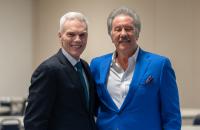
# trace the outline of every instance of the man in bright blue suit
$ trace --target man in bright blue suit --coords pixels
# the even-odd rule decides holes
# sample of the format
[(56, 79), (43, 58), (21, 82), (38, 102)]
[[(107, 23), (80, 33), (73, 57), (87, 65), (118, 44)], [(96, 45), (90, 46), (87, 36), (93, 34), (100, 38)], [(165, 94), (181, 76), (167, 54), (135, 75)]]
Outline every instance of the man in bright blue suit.
[(92, 59), (90, 67), (91, 67), (92, 74), (96, 82), (96, 87), (98, 95), (100, 99), (100, 104), (97, 116), (97, 125), (99, 130), (181, 130), (181, 118), (179, 101), (178, 88), (176, 83), (176, 79), (174, 71), (168, 58), (142, 50), (137, 43), (141, 27), (139, 16), (132, 10), (126, 7), (121, 7), (111, 12), (107, 20), (108, 32), (116, 49), (113, 53)]

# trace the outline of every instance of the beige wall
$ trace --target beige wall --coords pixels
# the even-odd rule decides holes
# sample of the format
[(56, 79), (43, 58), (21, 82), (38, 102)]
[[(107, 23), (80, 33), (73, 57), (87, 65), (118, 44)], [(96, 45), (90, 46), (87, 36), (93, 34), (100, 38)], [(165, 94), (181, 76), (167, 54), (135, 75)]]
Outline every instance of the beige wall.
[[(198, 59), (200, 46), (198, 43), (200, 42), (200, 15), (198, 14), (200, 10), (199, 6), (200, 2), (199, 0), (100, 0), (32, 0), (33, 2), (31, 7), (30, 6), (30, 0), (19, 0), (21, 4), (17, 6), (13, 5), (16, 8), (26, 7), (26, 14), (19, 17), (27, 17), (25, 33), (21, 33), (24, 35), (32, 36), (33, 40), (25, 43), (28, 43), (26, 51), (22, 51), (21, 46), (17, 46), (20, 56), (22, 55), (27, 62), (21, 61), (18, 65), (19, 67), (28, 69), (21, 69), (23, 74), (27, 76), (26, 78), (4, 76), (5, 83), (11, 79), (16, 80), (15, 84), (19, 83), (23, 84), (23, 88), (22, 92), (25, 92), (27, 88), (27, 83), (29, 83), (30, 67), (32, 67), (32, 72), (42, 61), (56, 52), (60, 46), (57, 36), (57, 32), (59, 24), (59, 18), (67, 11), (81, 11), (88, 17), (89, 23), (89, 34), (88, 45), (82, 57), (89, 62), (93, 57), (101, 55), (105, 53), (112, 52), (114, 48), (108, 35), (107, 36), (106, 20), (108, 13), (113, 9), (122, 5), (125, 5), (135, 9), (140, 15), (142, 23), (142, 30), (139, 41), (139, 45), (144, 49), (148, 51), (152, 51), (166, 56), (170, 58), (175, 69), (179, 88), (181, 104), (182, 107), (200, 107), (199, 98), (200, 87), (198, 81), (200, 81), (200, 70), (198, 66), (200, 66), (200, 57)], [(8, 73), (18, 75), (19, 68), (16, 67)], [(33, 13), (32, 18), (28, 15), (32, 13), (29, 8), (34, 7), (32, 12)], [(12, 35), (22, 35), (18, 32), (12, 32)], [(31, 18), (33, 20), (32, 26), (27, 26), (31, 23)], [(10, 30), (5, 37), (9, 38)], [(6, 76), (6, 69), (2, 69), (2, 70)], [(30, 58), (32, 53), (30, 52), (33, 51), (33, 59)], [(23, 29), (24, 25), (18, 24)], [(1, 10), (1, 15), (6, 15), (2, 12)], [(16, 0), (7, 0), (11, 2)], [(33, 34), (30, 33), (32, 28)], [(22, 42), (14, 42), (18, 44)], [(23, 48), (26, 45), (22, 44)], [(32, 44), (32, 51), (30, 48)], [(3, 52), (4, 55), (8, 53)], [(34, 63), (30, 65), (31, 61)], [(12, 59), (12, 55), (9, 55)], [(4, 58), (5, 56), (0, 55)], [(2, 33), (1, 29), (0, 33)]]
[(30, 75), (32, 71), (32, 15), (32, 9), (31, 0), (0, 0), (0, 97), (5, 96), (25, 96), (27, 92), (27, 86), (29, 85)]

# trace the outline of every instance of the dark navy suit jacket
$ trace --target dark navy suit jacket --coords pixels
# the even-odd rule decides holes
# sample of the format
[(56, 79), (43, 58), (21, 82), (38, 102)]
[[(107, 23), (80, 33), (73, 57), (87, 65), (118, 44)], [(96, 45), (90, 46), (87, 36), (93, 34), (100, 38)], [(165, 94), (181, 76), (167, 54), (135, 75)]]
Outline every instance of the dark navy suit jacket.
[(71, 64), (65, 57), (60, 50), (57, 54), (51, 57), (42, 63), (35, 71), (32, 76), (31, 82), (31, 86), (29, 88), (28, 105), (26, 109), (24, 121), (25, 130), (96, 130), (94, 118), (95, 96), (95, 91), (94, 82), (92, 79), (88, 64), (85, 61), (81, 60), (84, 69), (89, 83), (89, 89), (90, 97), (89, 110), (87, 109), (84, 95), (84, 91), (79, 78), (78, 74), (74, 68)]

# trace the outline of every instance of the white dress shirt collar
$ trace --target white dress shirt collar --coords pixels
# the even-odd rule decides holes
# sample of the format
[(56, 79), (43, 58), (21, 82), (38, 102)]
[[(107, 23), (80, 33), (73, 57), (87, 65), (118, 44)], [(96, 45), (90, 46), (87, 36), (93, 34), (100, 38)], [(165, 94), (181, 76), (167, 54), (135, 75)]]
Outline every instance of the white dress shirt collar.
[(74, 67), (76, 63), (80, 61), (80, 60), (81, 59), (77, 60), (74, 58), (66, 51), (62, 48), (61, 49), (63, 54), (69, 61)]
[[(116, 63), (116, 54), (117, 56), (116, 52), (116, 51), (113, 53), (111, 65), (112, 67), (116, 67), (114, 68), (120, 72), (121, 70), (122, 69), (119, 70), (119, 68), (121, 68), (119, 64)], [(138, 46), (135, 53), (130, 57), (128, 59), (128, 64), (132, 64), (134, 60), (135, 64), (138, 56), (139, 50), (139, 46)]]

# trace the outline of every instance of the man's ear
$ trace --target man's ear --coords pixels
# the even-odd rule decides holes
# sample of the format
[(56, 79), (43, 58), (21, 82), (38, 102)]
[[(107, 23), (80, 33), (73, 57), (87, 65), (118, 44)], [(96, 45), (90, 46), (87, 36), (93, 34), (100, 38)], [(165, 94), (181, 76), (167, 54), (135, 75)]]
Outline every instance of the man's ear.
[(60, 39), (62, 35), (61, 32), (58, 32), (58, 38)]
[(140, 33), (138, 29), (135, 30), (136, 39), (138, 42), (139, 37), (139, 33)]
[(111, 30), (111, 33), (109, 35), (111, 39), (112, 43), (115, 43), (113, 41), (112, 32)]
[(59, 40), (61, 44), (62, 42), (62, 34), (63, 33), (59, 32), (58, 32), (57, 36), (58, 34), (58, 38)]

